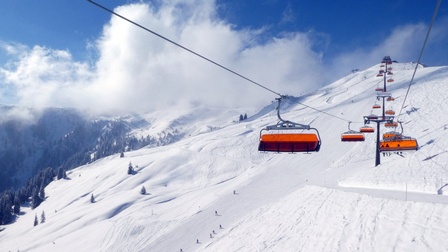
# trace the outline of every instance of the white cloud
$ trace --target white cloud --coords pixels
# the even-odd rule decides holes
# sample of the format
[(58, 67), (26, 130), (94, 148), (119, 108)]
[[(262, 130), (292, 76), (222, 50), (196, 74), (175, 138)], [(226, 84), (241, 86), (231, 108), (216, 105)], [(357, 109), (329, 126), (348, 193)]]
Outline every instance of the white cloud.
[(32, 49), (22, 45), (10, 45), (4, 45), (5, 49), (13, 59), (4, 67), (0, 69), (0, 79), (3, 84), (3, 90), (9, 90), (2, 93), (6, 96), (2, 100), (11, 100), (11, 95), (17, 105), (32, 107), (41, 107), (59, 105), (74, 106), (78, 102), (71, 91), (78, 88), (78, 86), (86, 83), (90, 76), (89, 67), (85, 64), (73, 61), (69, 52), (61, 50), (55, 50), (35, 45)]
[[(95, 85), (98, 90), (104, 90), (104, 95), (114, 98), (116, 107), (138, 109), (159, 107), (178, 102), (200, 102), (215, 106), (232, 106), (251, 105), (265, 103), (277, 96), (212, 64), (124, 21), (114, 17), (106, 28), (98, 44), (100, 56), (97, 66), (98, 78)], [(310, 50), (311, 44), (306, 34), (297, 33), (272, 39), (266, 43), (255, 44), (259, 31), (247, 30), (237, 31), (229, 24), (215, 18), (214, 7), (209, 5), (198, 6), (196, 1), (191, 1), (179, 7), (178, 3), (165, 5), (156, 11), (148, 6), (140, 4), (120, 7), (115, 11), (212, 60), (278, 92), (290, 94), (298, 94), (316, 84), (319, 80), (311, 73), (310, 68), (319, 66), (320, 56)]]
[(291, 3), (289, 2), (288, 2), (286, 7), (282, 14), (282, 15), (281, 23), (287, 23), (294, 22), (296, 18), (294, 13), (292, 9)]
[[(84, 109), (138, 111), (155, 109), (181, 103), (201, 103), (213, 106), (240, 106), (264, 104), (275, 98), (275, 94), (271, 93), (161, 39), (117, 17), (113, 16), (95, 45), (99, 56), (93, 67), (86, 63), (75, 62), (67, 51), (54, 50), (37, 46), (33, 48), (9, 47), (8, 51), (18, 56), (8, 67), (2, 69), (2, 81), (14, 86), (17, 92), (16, 97), (19, 104), (29, 106), (72, 106)], [(118, 7), (116, 12), (176, 42), (277, 92), (294, 95), (309, 89), (319, 81), (311, 70), (319, 67), (320, 56), (310, 49), (311, 43), (306, 34), (296, 33), (287, 34), (262, 43), (257, 43), (257, 37), (263, 30), (249, 30), (237, 31), (229, 24), (215, 18), (215, 8), (211, 1), (170, 1), (157, 8), (144, 4), (134, 4)]]
[(32, 124), (36, 122), (40, 116), (40, 110), (36, 109), (37, 110), (24, 107), (20, 107), (13, 106), (9, 107), (2, 107), (2, 114), (0, 117), (0, 123), (3, 123), (8, 122), (12, 120), (19, 120), (20, 124), (15, 125), (15, 127), (19, 127), (23, 125)]
[[(276, 95), (234, 75), (143, 30), (113, 15), (109, 23), (105, 25), (101, 35), (95, 42), (88, 45), (90, 49), (94, 47), (98, 55), (94, 62), (80, 62), (73, 60), (69, 51), (52, 49), (40, 46), (30, 48), (15, 44), (2, 44), (3, 50), (12, 56), (8, 64), (0, 68), (0, 81), (3, 85), (2, 100), (11, 100), (12, 95), (16, 105), (35, 107), (48, 106), (68, 106), (98, 112), (114, 111), (135, 112), (152, 110), (182, 104), (198, 103), (214, 106), (232, 106), (263, 105), (274, 99)], [(364, 68), (376, 63), (386, 54), (400, 60), (415, 60), (415, 54), (421, 46), (420, 39), (426, 28), (421, 24), (399, 27), (392, 31), (390, 36), (374, 48), (359, 48), (339, 56), (334, 60), (334, 64), (324, 65), (321, 60), (323, 52), (315, 51), (323, 41), (310, 32), (294, 32), (281, 34), (266, 41), (263, 28), (256, 30), (235, 30), (231, 24), (217, 18), (214, 1), (190, 0), (163, 1), (161, 6), (152, 6), (144, 3), (121, 6), (114, 11), (132, 20), (277, 92), (290, 95), (300, 95), (334, 79), (342, 73), (346, 74), (353, 68)]]

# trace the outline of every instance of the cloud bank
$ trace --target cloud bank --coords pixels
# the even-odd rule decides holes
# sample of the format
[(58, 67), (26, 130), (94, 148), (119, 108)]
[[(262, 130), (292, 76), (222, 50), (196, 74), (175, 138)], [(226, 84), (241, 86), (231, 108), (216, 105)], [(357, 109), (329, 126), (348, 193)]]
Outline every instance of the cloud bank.
[[(81, 62), (73, 59), (69, 51), (38, 46), (28, 47), (20, 44), (2, 43), (1, 47), (11, 60), (0, 68), (0, 96), (6, 103), (31, 107), (72, 107), (99, 113), (113, 113), (146, 112), (179, 105), (196, 104), (225, 107), (262, 106), (274, 99), (276, 95), (226, 71), (113, 15), (99, 37), (88, 46), (95, 52), (94, 60)], [(258, 83), (280, 94), (297, 95), (314, 90), (348, 73), (354, 68), (364, 69), (376, 63), (386, 54), (402, 61), (411, 59), (415, 61), (423, 41), (422, 34), (427, 33), (424, 24), (412, 24), (396, 28), (373, 48), (356, 48), (324, 62), (325, 52), (314, 49), (319, 44), (329, 44), (328, 36), (318, 36), (313, 32), (285, 32), (269, 39), (264, 38), (265, 28), (236, 30), (232, 24), (218, 18), (215, 2), (195, 0), (164, 1), (159, 7), (145, 3), (131, 4), (117, 7), (114, 11)], [(436, 37), (446, 41), (446, 30), (436, 28)]]

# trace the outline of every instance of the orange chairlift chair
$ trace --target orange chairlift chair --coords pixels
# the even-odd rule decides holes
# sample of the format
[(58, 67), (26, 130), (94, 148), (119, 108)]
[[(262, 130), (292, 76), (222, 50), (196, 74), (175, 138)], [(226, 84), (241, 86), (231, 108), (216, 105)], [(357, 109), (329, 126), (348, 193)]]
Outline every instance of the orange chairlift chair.
[(361, 133), (373, 133), (375, 131), (373, 127), (366, 125), (365, 125), (361, 127), (360, 130)]
[(277, 115), (279, 120), (278, 124), (267, 126), (260, 131), (260, 139), (258, 149), (260, 151), (281, 153), (285, 152), (290, 153), (303, 152), (307, 153), (312, 152), (317, 152), (320, 150), (321, 142), (318, 130), (307, 125), (300, 124), (285, 120), (282, 119), (280, 115), (280, 106), (282, 97), (276, 99), (278, 100)]
[(341, 141), (344, 142), (357, 142), (364, 141), (365, 139), (364, 134), (360, 132), (356, 131), (350, 129), (350, 122), (349, 121), (348, 126), (349, 131), (345, 132), (341, 134)]
[(408, 136), (404, 136), (403, 133), (403, 129), (401, 121), (400, 124), (402, 131), (401, 133), (395, 132), (390, 132), (390, 134), (386, 133), (383, 135), (383, 139), (380, 143), (380, 152), (392, 152), (399, 153), (405, 151), (414, 151), (418, 150), (418, 144), (416, 139)]

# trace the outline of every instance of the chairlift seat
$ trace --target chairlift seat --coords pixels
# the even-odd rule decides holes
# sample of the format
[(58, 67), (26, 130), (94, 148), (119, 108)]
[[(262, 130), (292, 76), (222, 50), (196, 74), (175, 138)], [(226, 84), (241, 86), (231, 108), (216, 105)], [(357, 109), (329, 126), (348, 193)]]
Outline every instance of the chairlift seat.
[(360, 128), (360, 132), (363, 133), (372, 133), (374, 132), (374, 128), (369, 126), (364, 126)]
[(383, 134), (383, 140), (399, 139), (403, 138), (402, 137), (401, 133), (393, 131), (389, 132), (387, 132)]
[(344, 142), (357, 142), (364, 141), (365, 139), (364, 134), (363, 134), (359, 132), (351, 131), (353, 132), (346, 132), (341, 135), (341, 141)]
[(309, 133), (282, 133), (278, 132), (276, 133), (269, 133), (261, 134), (260, 141), (258, 149), (259, 151), (274, 152), (292, 152), (290, 153), (299, 152), (318, 152), (320, 148), (320, 142), (319, 138), (317, 134)]
[(385, 125), (385, 127), (398, 127), (398, 123), (396, 122), (389, 122), (391, 123), (386, 122)]
[(408, 137), (402, 137), (401, 139), (385, 140), (381, 141), (380, 144), (380, 151), (383, 152), (395, 152), (410, 151), (414, 151), (418, 150), (418, 144), (416, 139)]

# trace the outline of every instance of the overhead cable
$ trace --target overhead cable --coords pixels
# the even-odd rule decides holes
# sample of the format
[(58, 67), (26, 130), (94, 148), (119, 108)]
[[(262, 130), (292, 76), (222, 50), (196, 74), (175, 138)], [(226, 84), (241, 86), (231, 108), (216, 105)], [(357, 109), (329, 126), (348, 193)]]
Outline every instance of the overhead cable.
[[(332, 114), (320, 109), (315, 108), (300, 102), (293, 100), (289, 98), (291, 101), (298, 104), (311, 109), (316, 111), (327, 115), (341, 120), (346, 122), (350, 122), (350, 123), (353, 121), (348, 120), (338, 116)], [(352, 122), (355, 123), (357, 122)], [(288, 97), (287, 95), (286, 97)]]
[(122, 19), (134, 25), (139, 27), (144, 30), (151, 33), (156, 36), (191, 53), (217, 66), (242, 78), (266, 90), (279, 96), (281, 96), (281, 94), (263, 85), (244, 76), (208, 58), (178, 43), (177, 43), (170, 39), (157, 33), (123, 16), (91, 0), (86, 0), (89, 2), (99, 7), (104, 10), (105, 10)]
[(403, 109), (412, 84), (418, 67), (420, 63), (426, 44), (432, 27), (434, 23), (436, 17), (441, 3), (441, 0), (438, 0), (437, 4), (436, 5), (434, 13), (429, 27), (423, 44), (418, 60), (416, 65), (410, 82), (408, 86), (406, 94), (404, 98), (403, 103), (400, 110), (398, 114), (398, 118), (400, 116)]
[[(137, 23), (99, 4), (91, 0), (87, 0), (87, 1), (108, 12), (136, 26), (164, 40), (174, 45), (207, 61), (225, 70), (246, 80), (253, 84), (254, 84), (280, 97), (285, 96), (249, 78), (242, 75), (235, 71), (228, 68), (190, 49), (168, 38)], [(296, 103), (311, 109), (317, 111), (344, 121), (349, 122), (350, 120), (345, 119), (316, 108), (312, 107), (302, 103), (294, 101)]]

